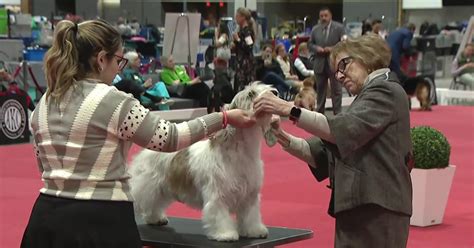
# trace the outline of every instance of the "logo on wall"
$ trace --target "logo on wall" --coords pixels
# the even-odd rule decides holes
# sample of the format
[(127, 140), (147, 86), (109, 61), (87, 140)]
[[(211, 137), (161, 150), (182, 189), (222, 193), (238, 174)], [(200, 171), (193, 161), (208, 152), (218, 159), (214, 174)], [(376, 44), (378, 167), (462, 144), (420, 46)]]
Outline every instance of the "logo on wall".
[(4, 102), (0, 109), (0, 127), (6, 137), (13, 140), (19, 138), (23, 133), (25, 129), (26, 125), (26, 116), (25, 111), (23, 107), (20, 102), (14, 99), (11, 99)]

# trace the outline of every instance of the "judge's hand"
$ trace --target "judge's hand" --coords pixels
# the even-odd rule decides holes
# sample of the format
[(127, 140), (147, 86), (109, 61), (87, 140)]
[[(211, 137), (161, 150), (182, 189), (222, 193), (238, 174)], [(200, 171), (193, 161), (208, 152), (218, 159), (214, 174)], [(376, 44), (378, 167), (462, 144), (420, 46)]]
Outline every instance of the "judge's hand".
[(278, 134), (281, 130), (280, 127), (281, 121), (280, 116), (276, 115), (273, 115), (271, 121), (271, 125), (272, 129), (271, 129), (274, 134)]
[(254, 102), (254, 106), (255, 114), (257, 116), (262, 113), (267, 113), (274, 114), (282, 116), (289, 116), (291, 109), (294, 105), (293, 104), (286, 101), (273, 94), (272, 92), (268, 91), (259, 96)]
[(332, 48), (333, 47), (325, 47), (324, 50), (324, 52), (329, 53), (331, 52)]

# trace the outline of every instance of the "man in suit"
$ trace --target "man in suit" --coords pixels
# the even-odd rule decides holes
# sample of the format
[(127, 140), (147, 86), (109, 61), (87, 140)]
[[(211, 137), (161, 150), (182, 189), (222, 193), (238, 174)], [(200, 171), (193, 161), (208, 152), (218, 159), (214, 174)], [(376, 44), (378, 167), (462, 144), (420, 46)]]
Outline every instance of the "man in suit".
[(388, 43), (392, 53), (392, 55), (389, 68), (396, 73), (401, 82), (405, 81), (406, 77), (401, 71), (400, 66), (400, 62), (401, 56), (404, 52), (409, 50), (412, 38), (416, 28), (415, 24), (410, 23), (405, 27), (400, 28), (390, 34), (387, 38), (387, 43)]
[(333, 46), (335, 46), (342, 38), (345, 33), (344, 26), (340, 23), (332, 20), (332, 14), (329, 8), (325, 7), (320, 10), (319, 16), (320, 23), (313, 28), (309, 42), (309, 46), (314, 55), (314, 70), (316, 82), (315, 87), (317, 94), (317, 111), (324, 114), (325, 108), (326, 94), (328, 83), (328, 79), (330, 79), (331, 87), (331, 97), (333, 105), (333, 111), (335, 115), (341, 112), (342, 96), (342, 85), (335, 80), (334, 74), (331, 70), (329, 64), (329, 54)]

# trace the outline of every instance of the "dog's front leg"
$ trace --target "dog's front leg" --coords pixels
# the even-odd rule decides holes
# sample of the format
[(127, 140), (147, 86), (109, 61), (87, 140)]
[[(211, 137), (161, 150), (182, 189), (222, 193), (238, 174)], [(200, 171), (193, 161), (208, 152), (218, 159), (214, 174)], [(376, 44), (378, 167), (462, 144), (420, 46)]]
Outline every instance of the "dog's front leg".
[(208, 238), (213, 240), (222, 241), (235, 241), (239, 239), (239, 235), (235, 223), (230, 214), (229, 209), (226, 204), (225, 204), (219, 200), (213, 200), (206, 203), (203, 209), (203, 217), (204, 227), (206, 230)]
[(248, 202), (243, 203), (239, 208), (237, 213), (238, 227), (240, 236), (244, 237), (255, 238), (266, 238), (268, 235), (268, 230), (264, 224), (263, 224), (260, 212), (260, 198), (259, 194), (254, 194)]

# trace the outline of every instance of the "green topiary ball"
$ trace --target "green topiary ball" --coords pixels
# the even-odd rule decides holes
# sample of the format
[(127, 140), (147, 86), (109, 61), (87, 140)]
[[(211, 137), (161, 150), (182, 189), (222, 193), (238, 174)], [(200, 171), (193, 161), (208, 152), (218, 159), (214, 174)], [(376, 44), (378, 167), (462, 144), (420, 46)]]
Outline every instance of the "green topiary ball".
[(444, 135), (439, 131), (431, 127), (427, 126), (419, 126), (411, 129), (411, 137), (413, 145), (413, 149), (415, 162), (415, 168), (425, 169), (440, 168), (444, 168), (449, 165), (449, 161), (451, 148), (449, 143)]

